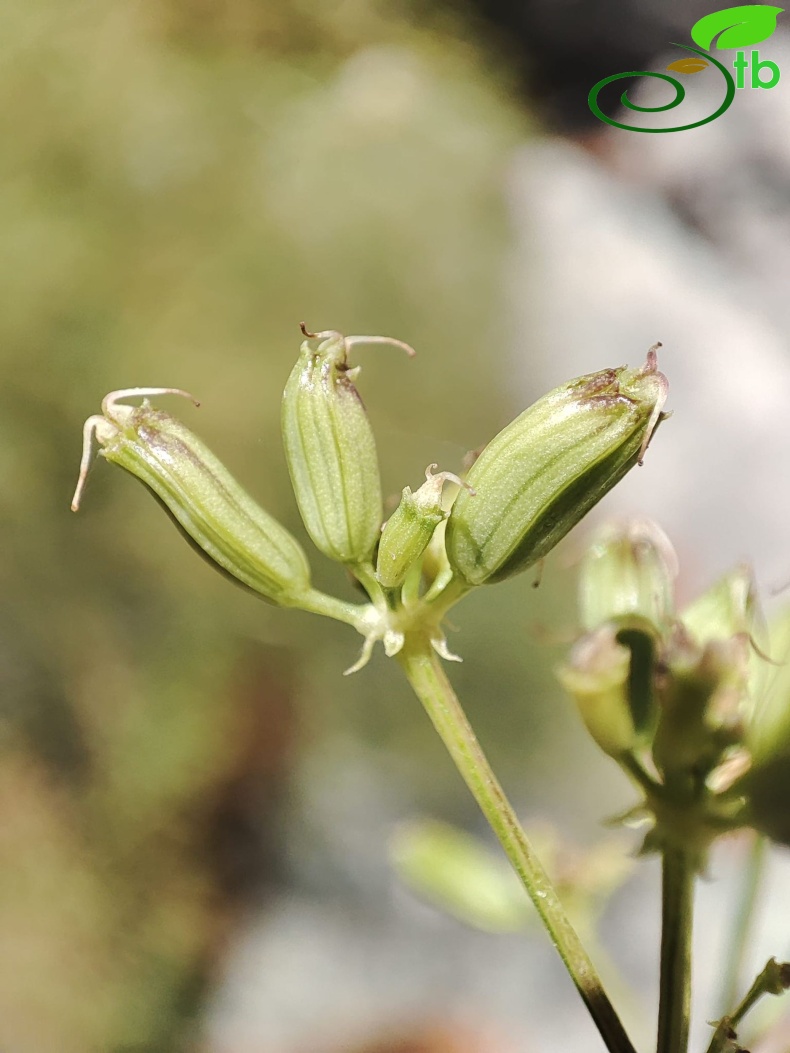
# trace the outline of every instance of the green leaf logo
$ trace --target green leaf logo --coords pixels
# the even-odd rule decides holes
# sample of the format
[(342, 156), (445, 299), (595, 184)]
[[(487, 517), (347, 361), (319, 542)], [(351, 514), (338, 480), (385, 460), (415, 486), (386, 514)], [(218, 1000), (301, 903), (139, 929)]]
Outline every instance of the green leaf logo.
[(762, 42), (771, 36), (776, 28), (777, 16), (785, 9), (770, 5), (756, 4), (728, 8), (705, 16), (695, 23), (691, 30), (691, 37), (699, 47), (709, 50), (717, 36), (716, 49), (732, 49), (746, 47)]

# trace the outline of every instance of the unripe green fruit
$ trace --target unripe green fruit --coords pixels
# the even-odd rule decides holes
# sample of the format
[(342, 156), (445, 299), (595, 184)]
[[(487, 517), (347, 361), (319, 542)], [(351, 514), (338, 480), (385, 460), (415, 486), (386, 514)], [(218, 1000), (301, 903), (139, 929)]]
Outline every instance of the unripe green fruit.
[[(282, 431), (286, 456), (295, 496), (306, 528), (316, 546), (331, 559), (351, 566), (370, 562), (379, 536), (382, 520), (382, 497), (375, 441), (365, 408), (353, 382), (359, 371), (348, 366), (348, 349), (352, 344), (362, 342), (388, 342), (412, 350), (398, 341), (375, 337), (346, 337), (333, 331), (310, 335), (302, 328), (307, 338), (301, 346), (299, 358), (287, 381), (282, 404)], [(316, 348), (310, 341), (320, 340)]]
[(583, 627), (589, 632), (610, 621), (620, 628), (636, 628), (660, 636), (669, 629), (675, 616), (674, 599), (674, 585), (678, 572), (677, 557), (667, 535), (654, 523), (645, 519), (633, 519), (622, 523), (609, 524), (600, 530), (584, 556), (580, 571), (580, 614)]
[(579, 378), (552, 391), (529, 408), (492, 440), (471, 468), (466, 479), (477, 495), (461, 492), (452, 508), (447, 527), (447, 555), (456, 574), (468, 586), (498, 582), (538, 562), (641, 458), (660, 418), (669, 383), (658, 370), (654, 348), (641, 369), (609, 369)]
[(448, 516), (442, 506), (442, 489), (445, 481), (449, 480), (465, 486), (457, 476), (444, 472), (434, 475), (431, 471), (438, 466), (432, 463), (426, 471), (426, 481), (414, 494), (408, 486), (403, 489), (401, 501), (383, 529), (377, 556), (377, 579), (384, 588), (395, 588), (402, 585), (411, 566), (423, 557), (437, 526)]
[(310, 570), (304, 552), (292, 535), (253, 500), (221, 463), (193, 433), (168, 414), (153, 408), (146, 398), (140, 407), (118, 405), (118, 399), (126, 396), (160, 394), (187, 394), (178, 390), (141, 388), (111, 393), (102, 402), (103, 415), (89, 418), (85, 427), (85, 443), (81, 473), (71, 508), (77, 511), (90, 460), (92, 433), (96, 435), (103, 456), (140, 479), (156, 496), (197, 550), (220, 570), (273, 603), (293, 605), (310, 589)]
[(585, 725), (595, 741), (604, 752), (616, 758), (634, 748), (637, 742), (637, 736), (628, 695), (628, 685), (631, 656), (628, 648), (618, 643), (614, 628), (606, 625), (581, 639), (572, 650), (569, 662), (556, 671), (560, 682), (576, 703)]

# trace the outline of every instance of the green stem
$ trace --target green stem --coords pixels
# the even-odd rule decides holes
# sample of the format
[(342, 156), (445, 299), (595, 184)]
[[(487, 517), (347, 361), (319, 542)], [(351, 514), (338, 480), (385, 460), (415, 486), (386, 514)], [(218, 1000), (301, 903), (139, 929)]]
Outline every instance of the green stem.
[(637, 785), (643, 790), (649, 798), (661, 789), (660, 784), (655, 781), (645, 769), (633, 752), (625, 752), (616, 758), (625, 771), (629, 774)]
[(359, 631), (363, 631), (364, 621), (363, 613), (366, 609), (366, 605), (358, 605), (344, 601), (315, 589), (311, 590), (299, 598), (299, 602), (295, 605), (301, 609), (347, 623)]
[(492, 828), (532, 901), (564, 964), (586, 1005), (610, 1053), (636, 1053), (606, 993), (591, 961), (566, 915), (553, 887), (492, 770), (426, 635), (410, 632), (398, 658), (410, 683), (447, 748), (456, 766)]
[(740, 1024), (745, 1015), (749, 1012), (763, 995), (782, 995), (790, 986), (790, 963), (779, 963), (775, 958), (771, 958), (756, 979), (747, 993), (732, 1014), (724, 1017), (717, 1024), (707, 1053), (722, 1053), (733, 1048), (733, 1038), (735, 1030)]
[(734, 1027), (741, 1023), (743, 1018), (764, 994), (780, 995), (790, 987), (790, 964), (777, 962), (775, 958), (771, 958), (766, 965), (729, 1019), (730, 1024)]
[(692, 918), (695, 869), (691, 854), (680, 848), (670, 846), (664, 849), (662, 872), (662, 925), (660, 971), (660, 990), (657, 1053), (687, 1053), (690, 1016)]
[(763, 871), (766, 854), (766, 839), (759, 834), (753, 833), (746, 867), (738, 894), (735, 918), (727, 950), (724, 956), (725, 965), (720, 1000), (720, 1011), (723, 1015), (735, 1002), (738, 994), (740, 977), (742, 973), (746, 948)]
[(419, 595), (422, 573), (422, 560), (417, 560), (409, 569), (401, 589), (401, 601), (404, 606), (413, 606), (417, 604), (419, 600)]
[(372, 603), (381, 609), (387, 609), (387, 604), (384, 592), (376, 576), (375, 569), (371, 563), (360, 563), (350, 567), (352, 572), (368, 594)]
[(450, 572), (448, 577), (441, 573), (422, 599), (423, 604), (430, 609), (433, 616), (440, 620), (448, 610), (460, 600), (471, 588)]

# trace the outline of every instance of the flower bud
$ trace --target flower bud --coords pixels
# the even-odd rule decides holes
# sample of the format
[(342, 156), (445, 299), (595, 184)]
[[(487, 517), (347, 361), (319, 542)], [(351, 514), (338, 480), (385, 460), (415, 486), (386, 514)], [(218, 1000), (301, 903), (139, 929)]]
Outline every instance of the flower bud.
[(632, 628), (662, 635), (674, 618), (674, 584), (678, 571), (677, 557), (667, 536), (656, 524), (644, 519), (635, 519), (622, 524), (611, 524), (603, 528), (585, 554), (580, 573), (580, 611), (582, 624), (588, 632), (610, 621), (620, 628)]
[(495, 437), (472, 466), (467, 478), (478, 496), (460, 493), (450, 514), (447, 530), (447, 553), (457, 576), (469, 586), (500, 581), (536, 563), (642, 458), (660, 417), (669, 384), (658, 370), (655, 349), (651, 349), (642, 369), (612, 368), (578, 378), (544, 396)]
[(750, 685), (754, 700), (749, 729), (749, 745), (756, 764), (764, 758), (779, 753), (790, 755), (790, 610), (785, 610), (780, 617), (772, 621), (766, 644), (767, 653), (754, 653), (750, 671), (752, 675)]
[(661, 772), (710, 772), (735, 756), (734, 748), (743, 747), (751, 704), (751, 689), (757, 663), (765, 665), (755, 648), (752, 633), (760, 618), (751, 570), (743, 564), (726, 575), (684, 610), (675, 624), (662, 655), (665, 673), (662, 678), (659, 721), (653, 746), (654, 759)]
[(616, 634), (616, 641), (630, 652), (627, 693), (631, 716), (642, 743), (649, 741), (655, 728), (658, 713), (655, 686), (658, 651), (662, 640), (671, 628), (674, 616), (674, 583), (678, 570), (676, 556), (669, 540), (657, 525), (647, 520), (637, 519), (604, 527), (586, 553), (581, 567), (579, 588), (581, 621), (588, 632), (608, 625)]
[(426, 481), (414, 494), (408, 486), (403, 489), (401, 501), (383, 529), (377, 557), (377, 578), (384, 588), (396, 588), (404, 583), (409, 568), (421, 558), (429, 544), (436, 528), (449, 514), (442, 508), (442, 488), (447, 479), (465, 486), (455, 475), (445, 472), (434, 475), (432, 471), (438, 465), (432, 464), (426, 470)]
[(653, 744), (653, 758), (658, 768), (665, 776), (693, 773), (698, 777), (710, 773), (725, 759), (725, 755), (744, 741), (744, 730), (741, 708), (746, 694), (749, 640), (741, 636), (710, 640), (701, 648), (680, 629), (665, 656), (666, 672), (660, 693), (660, 716)]
[(764, 630), (763, 619), (756, 591), (752, 569), (748, 564), (741, 564), (724, 576), (683, 611), (680, 617), (685, 629), (700, 646), (716, 640), (725, 640), (735, 636), (752, 639), (757, 630), (761, 636)]
[(192, 398), (176, 388), (136, 388), (112, 392), (102, 402), (102, 415), (91, 416), (85, 423), (82, 465), (71, 509), (77, 511), (91, 458), (91, 438), (94, 433), (104, 458), (126, 469), (149, 487), (198, 551), (225, 573), (270, 601), (286, 606), (294, 604), (310, 589), (310, 571), (304, 552), (289, 532), (255, 503), (221, 463), (183, 424), (166, 413), (153, 408), (146, 398), (140, 407), (119, 405), (119, 398), (172, 393)]
[(750, 823), (778, 843), (790, 845), (790, 719), (790, 611), (786, 611), (771, 624), (768, 648), (770, 658), (758, 656), (758, 676), (753, 677), (753, 690), (756, 696), (754, 711), (748, 729), (748, 745), (753, 761), (751, 769), (739, 785), (739, 789), (748, 797)]
[(585, 636), (572, 649), (569, 663), (558, 670), (557, 675), (562, 685), (575, 701), (587, 729), (600, 748), (608, 755), (617, 758), (637, 746), (637, 734), (629, 701), (629, 680), (631, 657), (629, 649), (618, 642), (612, 625), (605, 625)]
[[(364, 342), (387, 342), (402, 347), (412, 354), (413, 350), (401, 342), (381, 337), (346, 337), (333, 331), (310, 335), (303, 326), (302, 330), (307, 338), (301, 346), (300, 355), (285, 387), (282, 408), (282, 426), (285, 451), (294, 491), (305, 526), (316, 546), (333, 560), (352, 565), (370, 562), (379, 535), (382, 519), (382, 495), (374, 436), (363, 404), (353, 382), (359, 371), (348, 366), (348, 350), (354, 344)], [(310, 341), (316, 339), (321, 341), (315, 349)]]
[(790, 743), (785, 742), (785, 752), (779, 751), (761, 758), (738, 784), (738, 789), (747, 796), (749, 824), (775, 842), (790, 847), (790, 810), (787, 805), (790, 798)]

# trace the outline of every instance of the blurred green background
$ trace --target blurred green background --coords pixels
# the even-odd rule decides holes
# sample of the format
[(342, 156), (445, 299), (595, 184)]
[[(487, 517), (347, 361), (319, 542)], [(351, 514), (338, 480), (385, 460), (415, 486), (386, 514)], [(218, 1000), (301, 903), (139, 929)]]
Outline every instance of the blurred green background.
[[(465, 824), (475, 812), (414, 700), (381, 654), (362, 674), (343, 680), (360, 642), (349, 629), (295, 612), (275, 610), (231, 586), (196, 558), (136, 482), (98, 459), (79, 516), (68, 510), (79, 461), (81, 424), (108, 391), (131, 385), (177, 385), (196, 393), (203, 407), (173, 406), (273, 514), (304, 538), (288, 483), (279, 435), (279, 397), (301, 340), (297, 325), (394, 335), (418, 348), (413, 362), (385, 348), (360, 351), (361, 388), (378, 437), (385, 493), (418, 483), (429, 461), (451, 470), (506, 423), (510, 413), (501, 298), (510, 247), (501, 187), (511, 151), (530, 131), (506, 70), (460, 17), (434, 10), (418, 29), (411, 11), (372, 0), (228, 0), (220, 5), (201, 0), (31, 0), (0, 5), (2, 182), (0, 186), (0, 353), (3, 365), (0, 459), (5, 555), (1, 565), (0, 1047), (8, 1053), (85, 1053), (197, 1049), (202, 1007), (246, 904), (289, 882), (289, 839), (311, 836), (305, 800), (341, 777), (355, 756), (370, 757), (404, 818), (420, 810)], [(559, 648), (542, 642), (536, 624), (566, 635), (573, 627), (569, 572), (554, 558), (539, 591), (525, 578), (472, 597), (454, 617), (461, 632), (450, 642), (465, 658), (452, 677), (518, 806), (551, 817), (562, 813), (573, 790), (554, 778), (558, 749), (575, 751), (577, 773), (594, 756), (551, 680)], [(352, 595), (342, 572), (310, 554), (319, 585)], [(618, 796), (606, 782), (598, 799), (576, 811), (580, 826)], [(537, 353), (524, 333), (523, 355)]]

